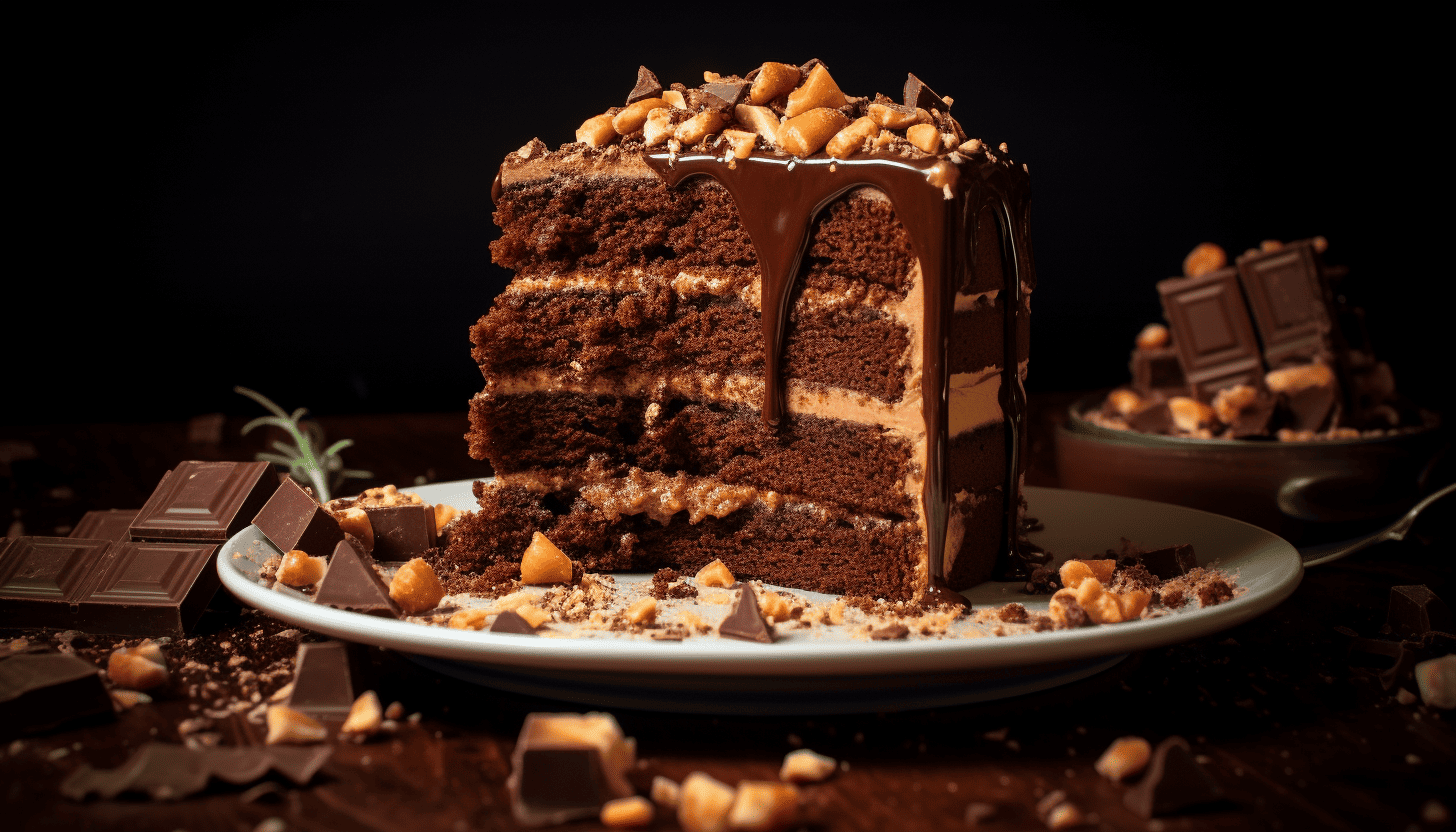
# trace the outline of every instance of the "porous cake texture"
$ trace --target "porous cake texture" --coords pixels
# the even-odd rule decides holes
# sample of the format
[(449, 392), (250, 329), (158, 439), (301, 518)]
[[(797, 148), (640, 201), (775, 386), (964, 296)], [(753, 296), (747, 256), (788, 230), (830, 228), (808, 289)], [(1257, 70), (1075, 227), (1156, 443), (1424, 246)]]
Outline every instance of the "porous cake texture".
[(470, 453), (495, 467), (496, 481), (475, 484), (480, 509), (459, 521), (445, 558), (467, 571), (518, 558), (538, 530), (589, 570), (693, 570), (720, 558), (737, 576), (821, 592), (926, 600), (1025, 567), (1019, 549), (1029, 299), (1035, 283), (1028, 237), (1028, 173), (1000, 148), (967, 137), (942, 99), (911, 74), (902, 99), (845, 97), (820, 61), (800, 66), (769, 63), (741, 78), (707, 73), (701, 87), (663, 86), (644, 67), (626, 105), (587, 120), (574, 141), (552, 151), (536, 139), (505, 159), (492, 190), (502, 237), (492, 245), (493, 259), (516, 276), (470, 333), (486, 387), (471, 401)]

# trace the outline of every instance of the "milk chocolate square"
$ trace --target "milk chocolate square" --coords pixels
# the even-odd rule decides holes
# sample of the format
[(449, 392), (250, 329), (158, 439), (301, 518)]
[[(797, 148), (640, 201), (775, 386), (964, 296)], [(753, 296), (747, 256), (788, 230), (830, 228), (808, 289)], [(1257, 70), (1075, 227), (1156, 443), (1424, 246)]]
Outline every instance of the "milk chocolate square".
[(130, 536), (133, 540), (154, 541), (203, 541), (221, 543), (248, 525), (276, 487), (268, 463), (186, 461), (181, 463), (160, 482), (130, 527)]
[(1218, 390), (1240, 384), (1258, 387), (1263, 383), (1264, 368), (1260, 348), (1235, 269), (1225, 268), (1198, 277), (1166, 279), (1157, 284), (1165, 314), (1173, 333), (1173, 340), (1186, 381), (1194, 397), (1208, 402)]
[(0, 556), (0, 626), (70, 628), (73, 616), (72, 604), (95, 583), (111, 545), (111, 541), (53, 537), (21, 537), (13, 540)]
[(1301, 241), (1270, 252), (1253, 252), (1239, 257), (1236, 262), (1240, 280), (1257, 326), (1267, 366), (1276, 367), (1330, 358), (1335, 348), (1331, 341), (1333, 321), (1321, 281), (1317, 255), (1308, 241)]

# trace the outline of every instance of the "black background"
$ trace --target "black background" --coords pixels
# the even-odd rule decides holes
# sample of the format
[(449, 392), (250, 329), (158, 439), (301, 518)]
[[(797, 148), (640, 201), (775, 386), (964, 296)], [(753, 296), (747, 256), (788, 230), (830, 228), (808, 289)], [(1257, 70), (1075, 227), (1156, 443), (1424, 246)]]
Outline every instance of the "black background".
[(899, 93), (908, 70), (956, 102), (953, 110), (969, 134), (1009, 148), (1032, 171), (1034, 248), (1040, 283), (1034, 298), (1031, 390), (1085, 390), (1123, 382), (1132, 335), (1161, 315), (1153, 283), (1174, 274), (1192, 245), (1210, 239), (1234, 254), (1267, 238), (1328, 237), (1330, 261), (1351, 266), (1349, 293), (1369, 310), (1377, 351), (1395, 365), (1398, 385), (1418, 400), (1448, 410), (1452, 383), (1449, 313), (1437, 294), (1450, 278), (1445, 142), (1430, 124), (1451, 96), (1436, 83), (1447, 74), (1425, 46), (1439, 32), (1366, 9), (1357, 16), (1220, 4), (1198, 20), (1048, 6), (1011, 15), (977, 5), (775, 10), (762, 3), (571, 7), (521, 4), (509, 12), (474, 4), (293, 3), (56, 12), (13, 31), (34, 52), (12, 81), (13, 256), (0, 331), (6, 356), (1, 421), (13, 423), (179, 419), (214, 411), (252, 415), (257, 406), (230, 391), (239, 383), (317, 413), (463, 410), (480, 385), (465, 333), (509, 276), (490, 264), (490, 182), (501, 157), (535, 136), (556, 147), (586, 118), (624, 100), (641, 62), (667, 82), (699, 83), (703, 69), (743, 74), (765, 60), (823, 59), (847, 94)]

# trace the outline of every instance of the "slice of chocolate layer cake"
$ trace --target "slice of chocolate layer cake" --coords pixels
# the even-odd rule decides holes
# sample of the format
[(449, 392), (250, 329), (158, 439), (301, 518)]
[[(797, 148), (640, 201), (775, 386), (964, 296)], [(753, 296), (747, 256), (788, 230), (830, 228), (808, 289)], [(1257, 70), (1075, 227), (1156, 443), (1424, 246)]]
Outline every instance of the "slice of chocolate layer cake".
[(517, 275), (470, 334), (487, 385), (471, 402), (470, 452), (493, 465), (498, 479), (475, 486), (480, 509), (457, 523), (446, 558), (468, 571), (518, 557), (538, 530), (590, 570), (694, 570), (719, 558), (738, 576), (817, 591), (906, 599), (964, 588), (1025, 566), (1018, 553), (1029, 298), (1035, 283), (1028, 237), (1028, 174), (1000, 148), (967, 137), (942, 99), (911, 74), (902, 101), (846, 97), (818, 60), (800, 67), (768, 63), (742, 78), (708, 73), (701, 87), (661, 86), (644, 67), (626, 105), (587, 120), (573, 141), (552, 152), (536, 139), (504, 161), (492, 191), (502, 238), (491, 246), (495, 261)]

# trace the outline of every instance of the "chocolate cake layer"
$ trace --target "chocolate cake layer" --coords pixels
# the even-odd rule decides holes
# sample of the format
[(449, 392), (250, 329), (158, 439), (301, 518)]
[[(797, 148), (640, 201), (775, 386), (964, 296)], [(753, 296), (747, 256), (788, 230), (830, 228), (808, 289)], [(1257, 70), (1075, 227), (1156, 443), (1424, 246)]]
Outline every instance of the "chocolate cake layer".
[(695, 523), (675, 522), (665, 525), (643, 514), (613, 516), (566, 492), (538, 497), (521, 487), (476, 483), (479, 510), (458, 519), (444, 557), (452, 567), (473, 572), (523, 550), (537, 530), (552, 540), (562, 551), (589, 570), (654, 571), (668, 566), (690, 574), (718, 558), (741, 580), (752, 579), (828, 593), (904, 598), (913, 594), (912, 576), (924, 544), (915, 524), (871, 520), (843, 512), (787, 507), (774, 510), (757, 503), (721, 518), (707, 517)]
[(912, 470), (913, 445), (906, 438), (873, 426), (811, 416), (791, 416), (776, 432), (762, 423), (758, 409), (675, 399), (659, 404), (639, 397), (558, 393), (536, 393), (521, 395), (477, 396), (471, 403), (471, 455), (489, 460), (502, 477), (534, 468), (583, 466), (591, 456), (604, 456), (620, 465), (673, 474), (714, 477), (724, 483), (780, 492), (861, 512), (903, 519), (917, 512), (905, 483)]

